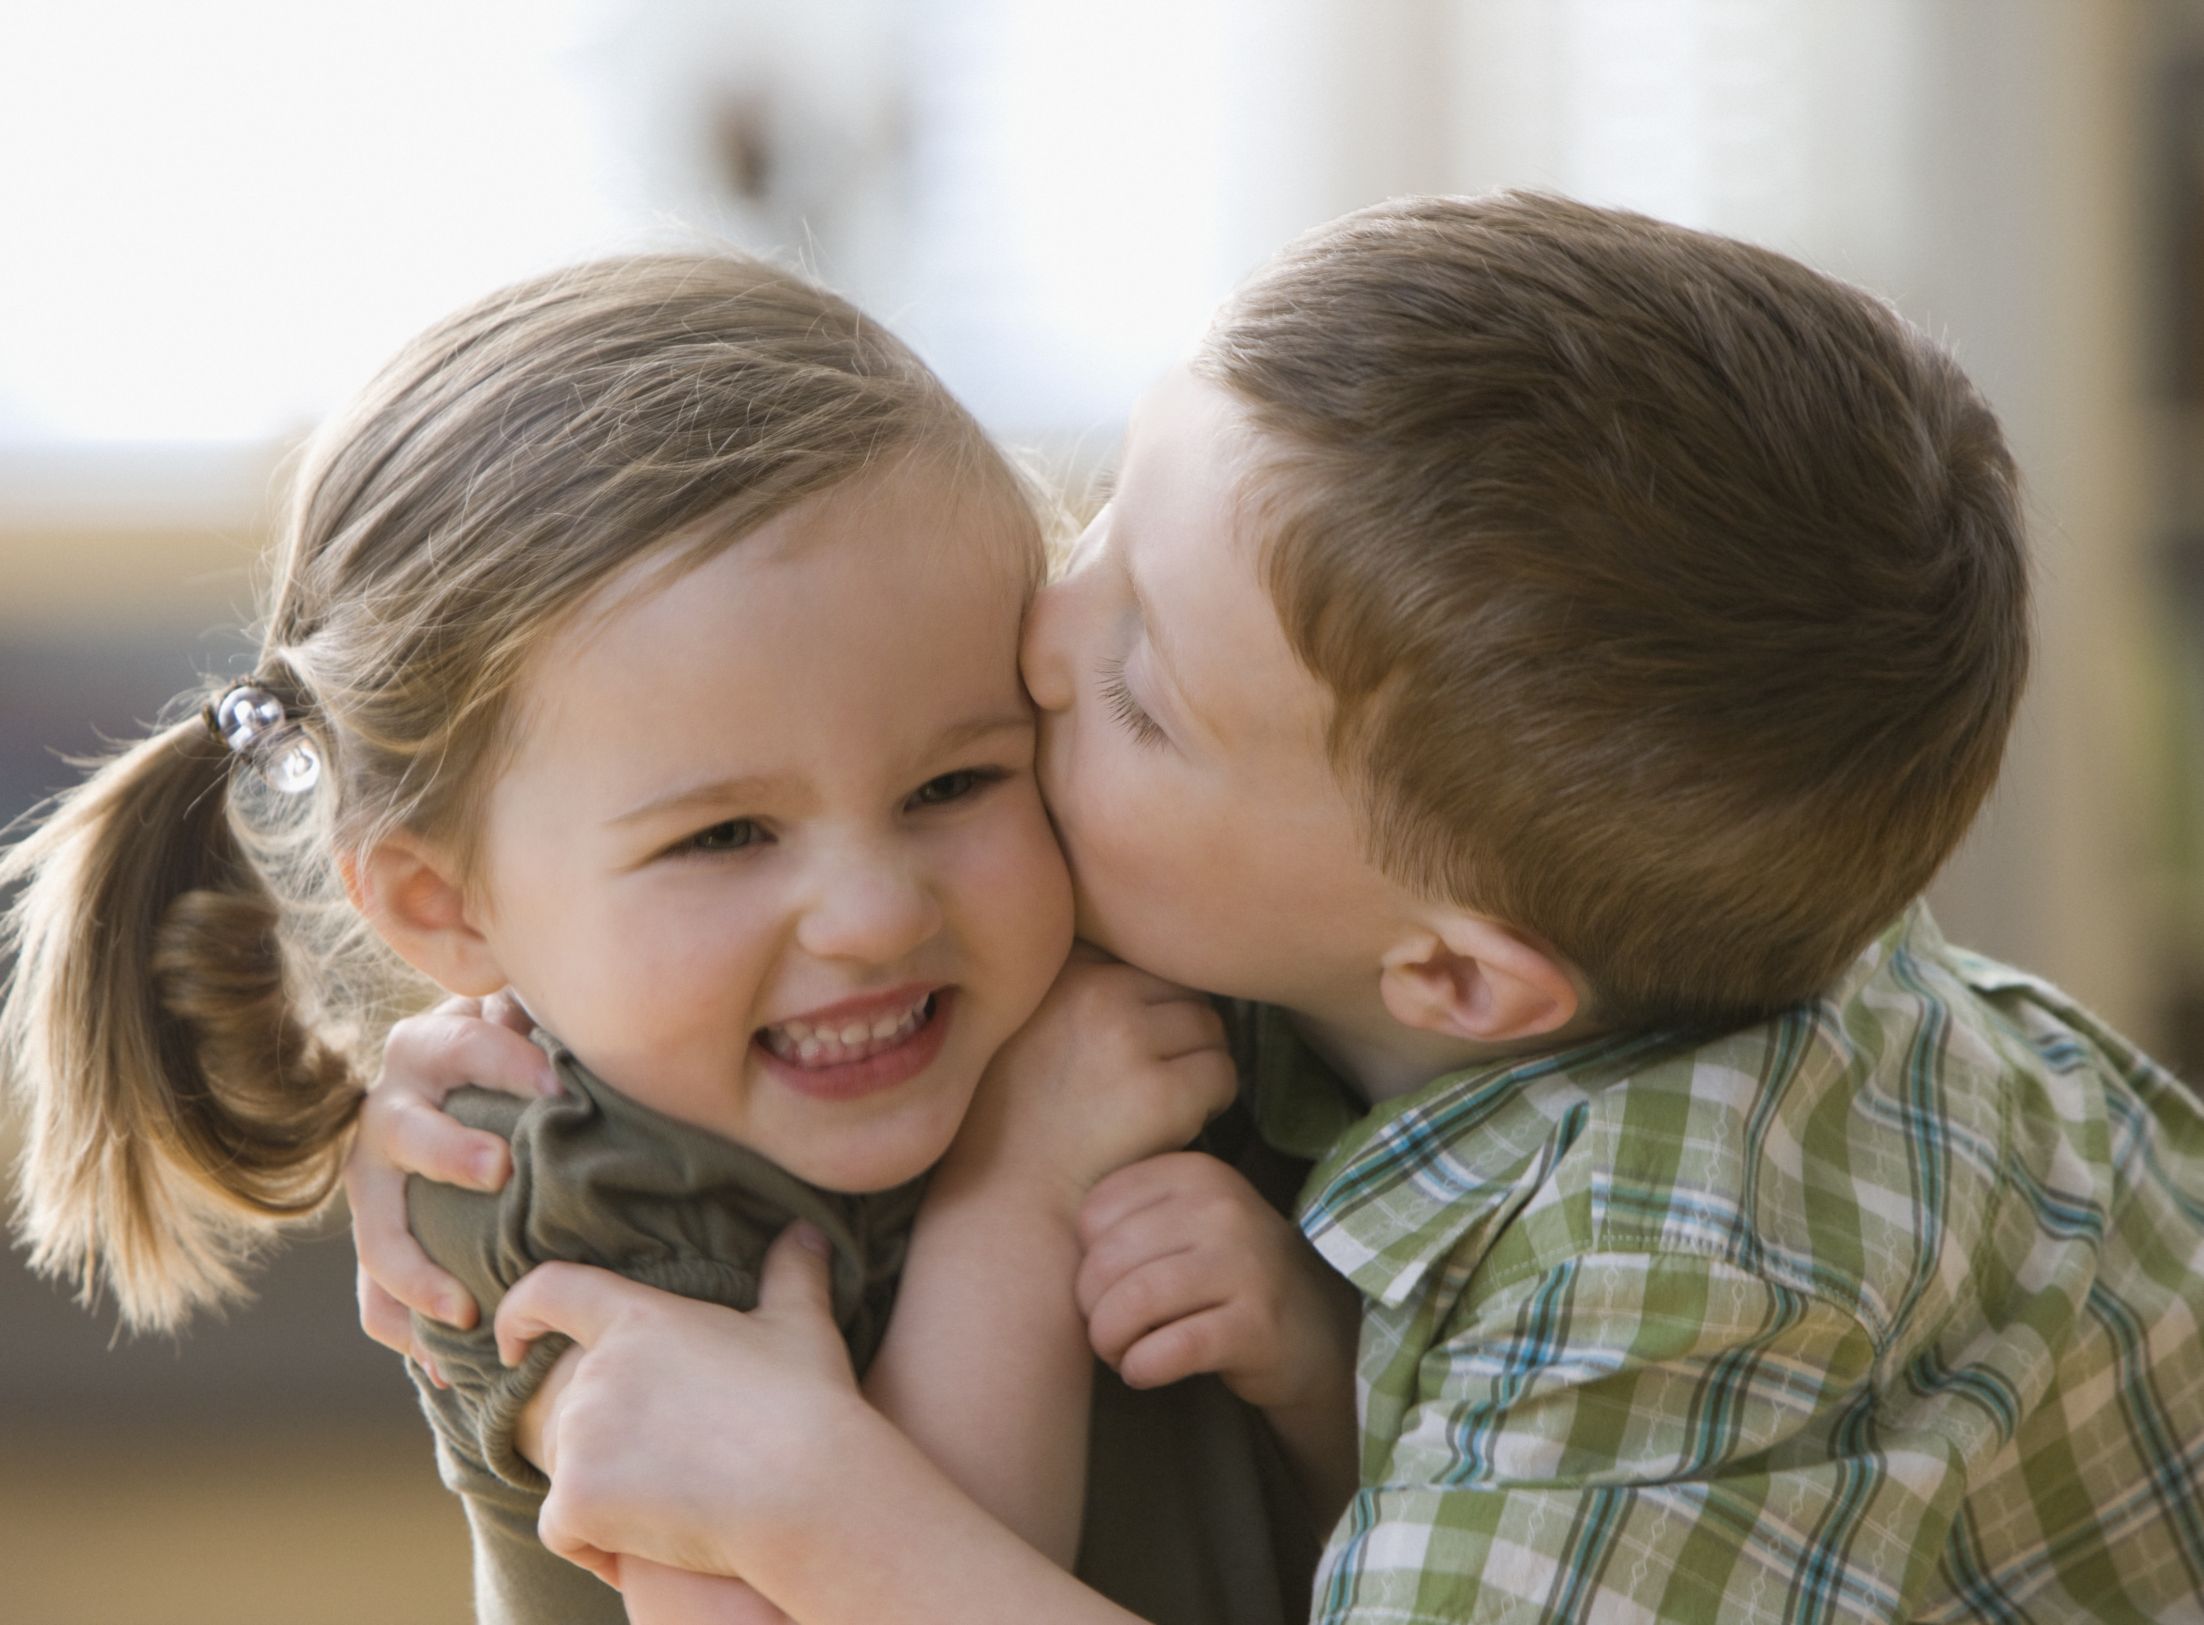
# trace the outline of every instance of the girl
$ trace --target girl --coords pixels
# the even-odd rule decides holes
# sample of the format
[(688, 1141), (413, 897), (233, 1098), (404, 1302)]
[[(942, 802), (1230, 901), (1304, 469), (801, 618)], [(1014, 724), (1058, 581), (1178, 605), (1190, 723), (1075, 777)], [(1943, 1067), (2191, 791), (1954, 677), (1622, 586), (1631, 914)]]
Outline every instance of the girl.
[[(1006, 1050), (1055, 978), (1071, 936), (1069, 885), (1033, 780), (1033, 720), (1017, 675), (1018, 623), (1042, 556), (1028, 494), (971, 420), (906, 348), (839, 299), (749, 259), (664, 255), (595, 264), (512, 287), (443, 322), (406, 349), (317, 441), (296, 484), (251, 678), (185, 698), (173, 722), (102, 767), (0, 863), (19, 963), (0, 1018), (0, 1054), (29, 1108), (23, 1213), (36, 1264), (114, 1293), (127, 1326), (163, 1330), (240, 1291), (241, 1267), (277, 1221), (317, 1210), (330, 1195), (382, 1032), (431, 985), (462, 996), (510, 988), (533, 1020), (560, 1087), (532, 1105), (461, 1096), (462, 1112), (510, 1141), (513, 1175), (497, 1196), (423, 1188), (413, 1220), (440, 1260), (488, 1307), (537, 1262), (591, 1261), (703, 1300), (750, 1308), (774, 1233), (831, 1254), (832, 1316), (877, 1402), (976, 1497), (1061, 1562), (1077, 1539), (1087, 1357), (1074, 1302), (1003, 1291), (994, 1281), (1071, 1276), (1078, 1194), (1109, 1169), (1186, 1141), (1232, 1089), (1216, 1016), (1179, 990), (1120, 967), (1084, 967), (1055, 1002), (1079, 1004), (1079, 1046), (1046, 1017)], [(535, 1542), (567, 1364), (555, 1340), (508, 1372), (484, 1323), (423, 1333), (436, 1370), (420, 1373), (446, 1480), (467, 1499), (486, 1619), (616, 1619), (622, 1599)], [(763, 1607), (732, 1583), (603, 1559), (635, 1619)], [(914, 1231), (918, 1184), (965, 1124)]]

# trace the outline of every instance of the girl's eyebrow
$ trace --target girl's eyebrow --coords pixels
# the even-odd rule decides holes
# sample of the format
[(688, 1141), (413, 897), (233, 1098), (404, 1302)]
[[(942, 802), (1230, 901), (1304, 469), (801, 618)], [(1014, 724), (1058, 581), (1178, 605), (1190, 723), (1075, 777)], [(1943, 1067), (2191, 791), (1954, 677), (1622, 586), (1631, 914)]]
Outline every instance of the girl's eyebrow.
[(685, 786), (654, 797), (605, 821), (608, 827), (629, 825), (679, 811), (697, 811), (723, 808), (732, 804), (757, 803), (789, 792), (794, 782), (782, 775), (755, 775), (716, 779)]
[(951, 754), (999, 732), (1031, 732), (1037, 724), (1029, 712), (990, 713), (951, 724), (937, 735), (930, 748), (929, 755)]
[[(619, 827), (659, 818), (678, 812), (718, 811), (736, 805), (760, 805), (793, 797), (799, 781), (784, 773), (715, 778), (683, 786), (653, 797), (605, 821), (608, 827)], [(999, 733), (1030, 732), (1036, 727), (1032, 715), (1022, 712), (989, 712), (950, 724), (938, 733), (929, 746), (928, 756), (946, 756)]]

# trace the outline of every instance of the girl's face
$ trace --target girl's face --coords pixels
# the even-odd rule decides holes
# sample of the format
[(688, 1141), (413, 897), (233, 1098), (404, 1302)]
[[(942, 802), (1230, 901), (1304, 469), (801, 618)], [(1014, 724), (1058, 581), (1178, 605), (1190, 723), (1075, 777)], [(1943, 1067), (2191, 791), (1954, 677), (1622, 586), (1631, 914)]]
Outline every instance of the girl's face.
[(611, 1085), (664, 1113), (752, 1147), (811, 1183), (848, 1192), (882, 1189), (918, 1175), (948, 1147), (987, 1060), (1041, 999), (1070, 944), (1070, 886), (1035, 784), (1035, 723), (1017, 672), (1025, 517), (917, 462), (859, 479), (800, 505), (685, 573), (648, 558), (614, 580), (536, 663), (519, 697), (517, 755), (488, 795), (476, 923), (501, 969), (535, 1017)]

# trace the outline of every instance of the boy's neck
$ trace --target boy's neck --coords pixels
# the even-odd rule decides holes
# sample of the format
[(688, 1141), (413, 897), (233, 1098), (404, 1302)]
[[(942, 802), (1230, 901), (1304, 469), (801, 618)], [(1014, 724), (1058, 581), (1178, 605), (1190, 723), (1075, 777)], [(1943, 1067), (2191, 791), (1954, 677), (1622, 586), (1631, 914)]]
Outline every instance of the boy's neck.
[(1364, 1099), (1374, 1105), (1411, 1093), (1436, 1078), (1486, 1064), (1551, 1053), (1598, 1035), (1600, 1026), (1585, 1013), (1556, 1031), (1505, 1042), (1478, 1041), (1423, 1031), (1388, 1021), (1382, 1029), (1362, 1030), (1352, 1023), (1332, 1021), (1308, 1012), (1291, 1011), (1288, 1016), (1296, 1033)]

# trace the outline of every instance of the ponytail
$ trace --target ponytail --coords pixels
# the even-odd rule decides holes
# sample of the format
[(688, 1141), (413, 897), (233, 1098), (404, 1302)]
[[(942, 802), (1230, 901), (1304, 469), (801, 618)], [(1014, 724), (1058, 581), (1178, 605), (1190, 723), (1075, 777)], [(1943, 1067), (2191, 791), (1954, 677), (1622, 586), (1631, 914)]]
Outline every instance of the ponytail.
[[(320, 435), (300, 465), (275, 542), (254, 682), (224, 694), (211, 727), (186, 719), (111, 759), (0, 859), (0, 893), (19, 885), (0, 932), (19, 957), (0, 1009), (0, 1076), (25, 1106), (21, 1226), (37, 1268), (73, 1278), (88, 1302), (111, 1290), (126, 1326), (165, 1328), (241, 1292), (243, 1267), (281, 1219), (309, 1213), (328, 1199), (383, 1029), (428, 990), (339, 895), (330, 854), (366, 851), (397, 830), (444, 846), (463, 870), (481, 832), (480, 803), (516, 732), (515, 699), (541, 651), (601, 588), (647, 557), (686, 568), (893, 455), (946, 455), (1017, 510), (1018, 484), (975, 423), (909, 349), (838, 298), (763, 262), (733, 254), (627, 256), (530, 278), (459, 311), (409, 344)], [(322, 777), (306, 794), (309, 760), (280, 748), (295, 725)]]
[(73, 1277), (87, 1306), (110, 1288), (130, 1329), (174, 1330), (196, 1309), (243, 1296), (242, 1269), (269, 1238), (270, 1220), (306, 1216), (332, 1194), (361, 1090), (349, 1060), (299, 1016), (286, 967), (284, 909), (232, 823), (232, 752), (193, 714), (105, 763), (0, 860), (0, 888), (22, 886), (5, 919), (6, 941), (18, 955), (0, 1018), (0, 1068), (26, 1119), (19, 1223), (37, 1270)]

